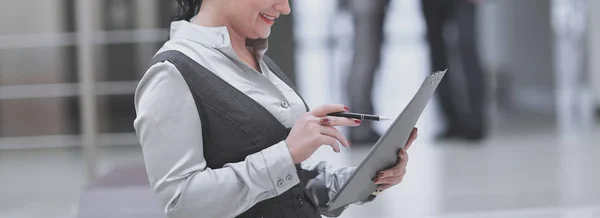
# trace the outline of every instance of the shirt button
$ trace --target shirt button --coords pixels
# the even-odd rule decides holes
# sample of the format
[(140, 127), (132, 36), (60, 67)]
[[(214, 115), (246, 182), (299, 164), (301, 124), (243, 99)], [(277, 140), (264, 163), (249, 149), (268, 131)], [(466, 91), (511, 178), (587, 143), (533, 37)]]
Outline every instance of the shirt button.
[(291, 181), (293, 178), (291, 174), (289, 174), (286, 176), (286, 180), (288, 181)]
[(284, 184), (284, 181), (282, 180), (278, 180), (277, 185), (278, 187), (282, 188)]
[(286, 108), (290, 107), (289, 106), (289, 103), (286, 101), (282, 101), (281, 103), (281, 107)]

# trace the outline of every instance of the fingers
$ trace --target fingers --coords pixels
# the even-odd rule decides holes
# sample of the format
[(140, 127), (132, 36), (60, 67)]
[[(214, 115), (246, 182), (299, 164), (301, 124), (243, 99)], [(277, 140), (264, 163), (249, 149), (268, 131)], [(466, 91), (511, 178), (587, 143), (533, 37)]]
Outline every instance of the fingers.
[(402, 165), (402, 163), (406, 164), (408, 161), (409, 157), (406, 151), (407, 150), (403, 148), (402, 147), (398, 153), (399, 160), (398, 165)]
[(331, 146), (336, 153), (338, 153), (340, 152), (340, 148), (338, 143), (335, 138), (326, 135), (322, 135), (321, 138), (321, 144), (326, 145), (327, 145)]
[(358, 125), (356, 121), (355, 123), (352, 119), (344, 118), (334, 118), (326, 117), (318, 118), (314, 117), (313, 120), (317, 120), (317, 122), (321, 125), (317, 127), (320, 129), (318, 131), (323, 135), (331, 137), (340, 142), (343, 146), (347, 147), (351, 146), (349, 142), (343, 134), (333, 127), (331, 126), (334, 126), (344, 124), (353, 123), (353, 125)]
[(409, 161), (409, 157), (405, 149), (401, 149), (401, 150), (398, 155), (399, 157), (399, 163), (393, 168), (397, 168), (396, 173), (400, 173), (405, 174), (408, 161)]
[(388, 185), (386, 184), (392, 185), (399, 184), (403, 179), (404, 175), (402, 175), (400, 176), (391, 177), (385, 178), (378, 178), (374, 180), (374, 184), (381, 185)]
[(407, 153), (402, 149), (401, 150), (398, 155), (399, 157), (399, 162), (392, 168), (381, 171), (377, 176), (378, 178), (383, 179), (392, 177), (403, 176), (405, 175), (407, 171), (406, 169), (408, 161), (409, 158)]
[(408, 150), (411, 146), (418, 136), (418, 130), (417, 128), (413, 128), (413, 129), (405, 146), (405, 150)]
[(343, 146), (348, 147), (350, 146), (350, 144), (343, 134), (333, 127), (327, 127), (325, 126), (321, 128), (320, 132), (324, 135), (335, 138), (337, 141), (341, 142)]
[(338, 117), (329, 117), (327, 118), (331, 121), (329, 125), (332, 126), (358, 126), (363, 122), (360, 120), (356, 120), (348, 118)]
[(390, 184), (382, 184), (384, 185), (379, 185), (377, 189), (383, 191), (388, 189), (392, 187), (394, 185)]
[(343, 146), (347, 147), (351, 146), (347, 139), (343, 135), (343, 134), (333, 127), (331, 126), (342, 123), (349, 123), (349, 121), (342, 120), (347, 118), (340, 119), (328, 117), (317, 117), (307, 114), (305, 118), (311, 128), (315, 131), (320, 134), (319, 141), (321, 145), (330, 145), (335, 152), (340, 152), (340, 148), (338, 142), (342, 143)]
[(339, 104), (326, 104), (328, 105), (323, 105), (318, 107), (314, 109), (307, 113), (309, 114), (316, 117), (324, 117), (328, 115), (326, 114), (337, 112), (345, 111), (349, 111), (349, 108), (346, 106)]
[(316, 119), (317, 119), (319, 124), (325, 126), (358, 126), (363, 122), (360, 120), (356, 120), (348, 118), (325, 116), (327, 117), (315, 118)]
[[(398, 155), (399, 159), (398, 164), (392, 168), (385, 170), (381, 171), (373, 181), (375, 184), (379, 185), (378, 189), (382, 191), (402, 182), (403, 179), (407, 172), (406, 168), (409, 158), (409, 156), (404, 148), (399, 151)], [(411, 137), (416, 134), (416, 128), (411, 135)]]
[(354, 123), (354, 125), (360, 125), (355, 122), (351, 120), (353, 119), (341, 118), (335, 118), (325, 117), (319, 118), (313, 117), (313, 120), (318, 120), (316, 121), (320, 124), (319, 125), (315, 127), (320, 129), (317, 130), (322, 134), (324, 134), (335, 138), (339, 141), (345, 146), (348, 147), (349, 143), (347, 139), (345, 138), (341, 132), (340, 131), (331, 126), (336, 126), (336, 124), (350, 123)]
[(382, 171), (377, 175), (377, 179), (384, 179), (396, 177), (405, 175), (407, 171), (405, 167), (403, 167), (400, 165), (396, 165), (395, 167)]
[(331, 120), (327, 117), (320, 117), (322, 118), (318, 118), (318, 123), (323, 126), (330, 126), (331, 124)]

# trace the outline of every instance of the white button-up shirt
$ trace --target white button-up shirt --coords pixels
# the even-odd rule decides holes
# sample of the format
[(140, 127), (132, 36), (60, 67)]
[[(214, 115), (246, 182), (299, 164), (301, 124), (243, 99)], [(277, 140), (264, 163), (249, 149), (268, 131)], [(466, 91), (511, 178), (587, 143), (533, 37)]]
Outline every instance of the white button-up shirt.
[[(135, 93), (135, 107), (137, 115), (134, 124), (138, 138), (142, 146), (145, 163), (151, 185), (170, 218), (197, 217), (235, 217), (259, 202), (279, 195), (299, 183), (295, 166), (284, 140), (255, 154), (251, 154), (242, 162), (226, 164), (223, 168), (215, 169), (207, 168), (207, 163), (204, 156), (201, 123), (191, 91), (177, 68), (171, 62), (162, 62), (151, 66), (140, 81)], [(302, 99), (270, 70), (262, 59), (268, 47), (266, 39), (253, 40), (249, 47), (259, 62), (261, 72), (257, 72), (242, 61), (232, 48), (226, 27), (204, 27), (185, 21), (176, 21), (171, 24), (170, 38), (158, 52), (177, 50), (188, 56), (263, 106), (286, 127), (291, 128), (297, 118), (305, 113), (305, 107)], [(355, 168), (346, 167), (334, 170), (323, 162), (313, 166), (302, 165), (306, 169), (319, 171), (314, 187), (307, 187), (309, 191), (326, 193), (312, 193), (316, 198), (325, 195), (327, 199), (317, 199), (319, 204), (323, 204), (336, 193)]]

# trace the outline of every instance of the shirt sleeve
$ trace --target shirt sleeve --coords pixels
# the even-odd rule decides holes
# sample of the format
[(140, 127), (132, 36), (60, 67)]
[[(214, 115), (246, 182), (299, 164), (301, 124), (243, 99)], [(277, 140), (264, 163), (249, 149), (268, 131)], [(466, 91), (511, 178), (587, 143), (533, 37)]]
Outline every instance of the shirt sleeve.
[[(320, 213), (328, 217), (338, 217), (349, 205), (340, 208), (332, 211), (329, 211), (326, 204), (339, 192), (342, 187), (349, 179), (356, 169), (356, 167), (350, 167), (346, 166), (338, 168), (334, 168), (325, 162), (320, 162), (314, 165), (303, 164), (302, 168), (317, 175), (306, 183), (306, 187), (311, 197), (315, 202), (318, 205)], [(365, 199), (355, 203), (356, 204), (363, 204), (375, 200), (373, 195)]]
[[(223, 168), (215, 169), (208, 168), (204, 155), (201, 122), (192, 94), (182, 75), (172, 63), (164, 62), (153, 65), (146, 73), (140, 82), (135, 93), (135, 107), (137, 116), (134, 122), (134, 127), (142, 148), (150, 184), (169, 218), (196, 217), (234, 217), (242, 213), (261, 201), (279, 195), (299, 183), (296, 169), (286, 144), (282, 141), (259, 152), (250, 155), (242, 162), (226, 164)], [(291, 180), (286, 179), (291, 175)]]

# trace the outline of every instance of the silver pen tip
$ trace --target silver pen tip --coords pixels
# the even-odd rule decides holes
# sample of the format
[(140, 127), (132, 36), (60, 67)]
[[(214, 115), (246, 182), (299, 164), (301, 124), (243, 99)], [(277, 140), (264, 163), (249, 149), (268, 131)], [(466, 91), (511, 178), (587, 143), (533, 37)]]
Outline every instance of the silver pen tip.
[(380, 116), (379, 119), (382, 120), (390, 120), (390, 118), (382, 116)]

